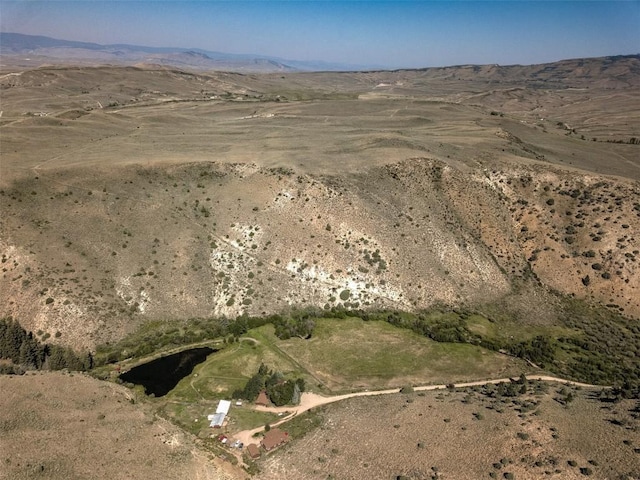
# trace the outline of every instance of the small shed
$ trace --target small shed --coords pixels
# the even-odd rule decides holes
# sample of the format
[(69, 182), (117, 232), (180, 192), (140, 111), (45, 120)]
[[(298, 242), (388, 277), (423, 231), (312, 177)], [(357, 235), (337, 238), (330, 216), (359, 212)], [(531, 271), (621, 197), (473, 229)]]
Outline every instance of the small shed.
[(247, 446), (247, 452), (252, 459), (256, 459), (260, 457), (261, 455), (260, 450), (257, 444), (253, 443), (252, 443)]
[(265, 390), (262, 390), (259, 394), (255, 402), (256, 405), (268, 406), (269, 404), (269, 400), (268, 398)]

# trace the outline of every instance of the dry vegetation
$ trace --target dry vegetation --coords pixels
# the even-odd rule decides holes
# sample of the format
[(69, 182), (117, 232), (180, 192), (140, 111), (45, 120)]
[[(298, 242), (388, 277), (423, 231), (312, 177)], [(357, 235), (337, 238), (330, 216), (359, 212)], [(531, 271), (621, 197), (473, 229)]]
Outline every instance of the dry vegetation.
[[(534, 67), (465, 67), (389, 72), (243, 75), (230, 73), (191, 73), (156, 67), (48, 67), (0, 73), (2, 96), (0, 190), (0, 317), (11, 315), (41, 340), (86, 349), (120, 340), (149, 322), (274, 313), (293, 307), (385, 309), (415, 311), (441, 306), (481, 312), (486, 320), (469, 326), (489, 338), (494, 318), (517, 339), (524, 329), (555, 328), (598, 339), (596, 355), (610, 355), (637, 370), (637, 323), (640, 318), (640, 183), (640, 58), (631, 56), (571, 61)], [(487, 410), (494, 400), (469, 392), (353, 400), (323, 411), (323, 426), (260, 465), (266, 477), (355, 478), (401, 475), (418, 478), (479, 478), (511, 472), (518, 478), (580, 478), (580, 468), (590, 468), (595, 478), (638, 477), (637, 420), (630, 417), (631, 403), (602, 404), (580, 393), (567, 409), (550, 394), (535, 397), (540, 415), (518, 412), (514, 403)], [(187, 437), (126, 399), (125, 390), (83, 377), (54, 374), (0, 379), (12, 395), (0, 397), (2, 475), (23, 479), (49, 471), (54, 478), (127, 477), (118, 466), (125, 455), (137, 478), (184, 478), (186, 471), (207, 478), (211, 468)], [(611, 318), (584, 305), (603, 305)], [(294, 339), (283, 348), (297, 349)]]
[(226, 466), (209, 455), (179, 428), (160, 418), (142, 404), (136, 403), (130, 391), (123, 387), (93, 379), (80, 374), (45, 373), (20, 376), (0, 376), (0, 389), (4, 392), (0, 399), (0, 480), (15, 480), (41, 478), (66, 480), (73, 479), (100, 478), (120, 479), (145, 478), (181, 479), (188, 478), (215, 479), (234, 478)]
[(258, 463), (261, 479), (279, 479), (286, 475), (302, 479), (354, 479), (369, 478), (448, 479), (511, 478), (522, 479), (577, 479), (589, 476), (600, 479), (635, 479), (640, 475), (640, 437), (636, 402), (627, 401), (617, 404), (600, 403), (595, 392), (573, 391), (574, 399), (567, 406), (560, 403), (572, 389), (555, 385), (529, 385), (529, 393), (512, 397), (491, 397), (485, 393), (486, 387), (469, 388), (462, 391), (430, 392), (350, 399), (311, 414), (320, 417), (321, 426)]
[[(146, 319), (200, 317), (281, 311), (289, 305), (346, 306), (422, 309), (436, 304), (475, 305), (513, 296), (513, 282), (524, 278), (525, 292), (510, 304), (525, 316), (548, 318), (557, 315), (551, 306), (537, 313), (538, 301), (526, 309), (527, 299), (546, 294), (537, 284), (616, 308), (633, 317), (640, 315), (637, 267), (639, 212), (637, 146), (602, 141), (637, 136), (637, 58), (627, 57), (603, 62), (606, 89), (582, 91), (590, 70), (583, 66), (560, 81), (572, 64), (557, 64), (555, 77), (548, 72), (501, 70), (495, 85), (487, 68), (339, 74), (262, 75), (202, 74), (135, 68), (42, 68), (3, 77), (1, 228), (3, 314), (11, 314), (31, 330), (83, 348), (120, 338)], [(614, 112), (607, 107), (623, 96), (627, 100)], [(485, 88), (486, 95), (464, 93)], [(609, 126), (610, 136), (598, 130)]]

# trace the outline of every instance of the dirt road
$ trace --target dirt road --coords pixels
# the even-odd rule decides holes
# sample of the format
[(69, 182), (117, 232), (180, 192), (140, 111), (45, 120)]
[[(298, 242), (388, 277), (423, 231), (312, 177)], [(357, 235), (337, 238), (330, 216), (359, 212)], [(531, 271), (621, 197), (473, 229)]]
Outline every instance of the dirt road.
[[(357, 392), (327, 397), (311, 392), (303, 392), (300, 404), (295, 406), (273, 407), (255, 406), (255, 410), (269, 412), (287, 414), (283, 418), (270, 426), (277, 426), (286, 422), (295, 416), (316, 407), (355, 397), (391, 394), (400, 392), (400, 388), (392, 389)], [(556, 382), (578, 387), (589, 388), (609, 388), (601, 386), (582, 383), (568, 380), (551, 376), (539, 375), (526, 375), (528, 381), (539, 381)], [(496, 384), (509, 382), (516, 379), (510, 378), (501, 378), (497, 379), (483, 380), (463, 383), (453, 384), (456, 388), (460, 388), (490, 384)], [(265, 430), (263, 426), (254, 429), (242, 431), (232, 437), (246, 444), (257, 441), (252, 436)], [(445, 389), (449, 386), (443, 384), (439, 385), (431, 385), (414, 387), (414, 391), (429, 391), (434, 390)]]

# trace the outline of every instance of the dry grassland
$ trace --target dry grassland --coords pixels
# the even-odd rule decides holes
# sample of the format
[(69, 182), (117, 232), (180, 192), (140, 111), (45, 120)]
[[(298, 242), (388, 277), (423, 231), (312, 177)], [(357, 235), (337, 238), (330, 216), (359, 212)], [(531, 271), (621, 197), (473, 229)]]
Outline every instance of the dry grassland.
[[(592, 478), (602, 479), (637, 478), (640, 473), (640, 438), (638, 419), (629, 415), (635, 403), (627, 401), (614, 405), (601, 403), (585, 391), (576, 392), (576, 398), (567, 408), (555, 400), (562, 386), (552, 385), (547, 394), (520, 396), (515, 405), (509, 398), (503, 402), (487, 398), (471, 389), (461, 392), (430, 392), (350, 399), (320, 410), (316, 414), (322, 416), (322, 426), (259, 462), (259, 478), (267, 480), (289, 477), (304, 479), (385, 479), (398, 478), (475, 480), (483, 478), (507, 478), (504, 473), (511, 472), (516, 479), (573, 479), (586, 478), (580, 469), (590, 468)], [(612, 420), (625, 422), (623, 426), (613, 424)]]
[[(0, 184), (0, 316), (12, 315), (40, 339), (90, 350), (105, 342), (116, 342), (149, 321), (268, 314), (296, 307), (420, 310), (442, 305), (481, 310), (511, 326), (567, 328), (569, 297), (604, 306), (622, 322), (640, 319), (640, 143), (640, 59), (620, 56), (529, 67), (469, 66), (415, 71), (258, 75), (188, 73), (164, 68), (52, 67), (0, 74), (2, 94)], [(493, 405), (478, 392), (388, 396), (350, 400), (321, 410), (324, 425), (263, 461), (261, 478), (423, 478), (476, 479), (513, 473), (517, 479), (580, 479), (582, 467), (601, 479), (638, 478), (640, 441), (631, 403), (603, 404), (580, 393), (566, 409), (553, 392), (535, 398), (536, 409), (509, 404)], [(0, 379), (0, 478), (224, 478), (224, 474), (186, 434), (155, 416), (146, 404), (130, 404), (126, 389), (78, 375), (46, 374)], [(333, 374), (346, 359), (323, 358), (319, 347), (314, 354), (328, 367), (324, 380), (341, 388), (361, 377), (363, 387), (376, 383), (359, 370)], [(413, 381), (409, 341), (402, 376), (383, 381)], [(305, 363), (313, 353), (291, 341), (283, 346)], [(194, 409), (176, 403), (177, 415), (192, 420)], [(448, 370), (461, 379), (467, 357)], [(191, 384), (183, 383), (181, 393), (197, 394)], [(372, 353), (378, 346), (362, 344)]]
[(228, 472), (229, 466), (211, 457), (195, 443), (194, 439), (177, 427), (158, 417), (144, 404), (132, 403), (132, 394), (126, 388), (93, 379), (81, 374), (44, 373), (19, 376), (0, 376), (0, 459), (0, 480), (21, 480), (41, 478), (66, 480), (95, 478), (106, 479), (214, 479), (237, 478)]
[[(293, 305), (382, 307), (414, 310), (439, 305), (475, 305), (505, 300), (518, 317), (533, 321), (559, 316), (544, 286), (619, 309), (633, 317), (640, 315), (637, 264), (640, 166), (635, 144), (615, 143), (639, 136), (636, 58), (590, 61), (579, 67), (570, 62), (545, 69), (458, 68), (418, 71), (268, 75), (198, 74), (154, 68), (62, 67), (30, 70), (0, 77), (3, 94), (0, 229), (2, 312), (19, 319), (27, 328), (83, 349), (118, 339), (148, 319), (271, 313)], [(588, 80), (598, 61), (602, 64), (599, 77)]]

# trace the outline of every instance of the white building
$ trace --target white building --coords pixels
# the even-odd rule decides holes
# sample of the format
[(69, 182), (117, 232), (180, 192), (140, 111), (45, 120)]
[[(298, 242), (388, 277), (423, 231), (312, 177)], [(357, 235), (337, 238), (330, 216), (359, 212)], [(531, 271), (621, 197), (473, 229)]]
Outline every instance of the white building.
[(208, 419), (210, 422), (210, 427), (215, 428), (219, 428), (223, 425), (225, 418), (229, 411), (231, 405), (231, 401), (225, 400), (220, 400), (215, 414), (208, 415)]

